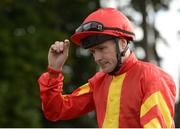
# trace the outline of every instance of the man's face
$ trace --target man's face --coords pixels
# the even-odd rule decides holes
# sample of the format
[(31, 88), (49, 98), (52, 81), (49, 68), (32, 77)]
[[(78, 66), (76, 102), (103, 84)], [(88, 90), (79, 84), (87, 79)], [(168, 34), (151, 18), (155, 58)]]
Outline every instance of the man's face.
[(112, 72), (116, 66), (117, 63), (116, 50), (115, 44), (113, 40), (110, 40), (106, 41), (98, 45), (94, 46), (89, 49), (93, 56), (96, 63), (99, 65), (103, 72), (108, 73)]

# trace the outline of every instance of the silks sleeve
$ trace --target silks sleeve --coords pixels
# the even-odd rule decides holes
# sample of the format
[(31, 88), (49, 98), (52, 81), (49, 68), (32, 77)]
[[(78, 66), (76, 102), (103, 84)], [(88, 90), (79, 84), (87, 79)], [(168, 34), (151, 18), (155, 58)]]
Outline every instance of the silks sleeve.
[(54, 121), (71, 119), (82, 115), (93, 110), (94, 109), (94, 105), (92, 93), (91, 89), (88, 83), (82, 86), (75, 90), (72, 94), (66, 95), (62, 95), (63, 79), (63, 75), (61, 74), (56, 78), (51, 78), (48, 73), (45, 73), (41, 75), (38, 81), (40, 88), (40, 95), (42, 102), (42, 109), (46, 118), (49, 120)]
[(158, 73), (154, 73), (157, 74), (156, 76), (149, 74), (148, 77), (150, 79), (146, 79), (145, 83), (143, 84), (145, 85), (144, 92), (144, 96), (143, 101), (141, 106), (140, 117), (140, 121), (143, 128), (173, 128), (175, 127), (173, 117), (174, 117), (174, 113), (175, 97), (176, 96), (175, 89), (175, 85), (171, 78), (168, 76), (167, 75), (159, 76), (158, 77)]

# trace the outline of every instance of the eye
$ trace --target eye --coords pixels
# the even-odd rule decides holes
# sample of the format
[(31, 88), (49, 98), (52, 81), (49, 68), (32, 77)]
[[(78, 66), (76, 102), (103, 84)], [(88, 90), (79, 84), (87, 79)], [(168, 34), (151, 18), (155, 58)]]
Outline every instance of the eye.
[(97, 49), (102, 50), (103, 50), (103, 47), (100, 47)]
[(102, 46), (103, 47), (99, 47), (98, 50), (100, 51), (104, 51), (106, 47)]
[(89, 50), (90, 54), (94, 54), (95, 52), (95, 50)]

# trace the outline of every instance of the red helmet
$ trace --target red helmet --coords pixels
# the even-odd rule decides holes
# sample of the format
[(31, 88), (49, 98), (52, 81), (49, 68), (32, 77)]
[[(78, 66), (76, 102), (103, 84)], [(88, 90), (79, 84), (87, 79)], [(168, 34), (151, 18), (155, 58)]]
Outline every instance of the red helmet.
[(135, 37), (132, 26), (130, 22), (126, 16), (117, 10), (113, 8), (101, 8), (96, 11), (90, 14), (84, 21), (76, 30), (76, 31), (71, 37), (71, 41), (79, 45), (81, 44), (81, 40), (87, 37), (95, 35), (107, 35), (117, 37), (122, 37), (130, 41), (133, 41)]

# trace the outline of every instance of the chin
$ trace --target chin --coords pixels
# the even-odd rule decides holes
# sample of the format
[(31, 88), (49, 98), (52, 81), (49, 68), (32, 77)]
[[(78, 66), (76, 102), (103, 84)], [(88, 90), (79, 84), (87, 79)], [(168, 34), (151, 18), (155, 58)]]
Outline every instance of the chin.
[(106, 69), (101, 70), (105, 73), (109, 73), (113, 70)]

